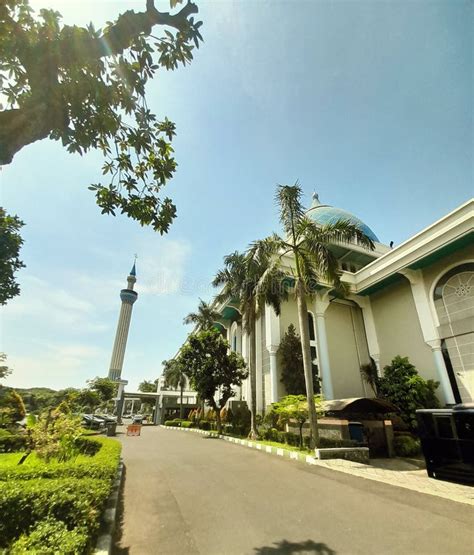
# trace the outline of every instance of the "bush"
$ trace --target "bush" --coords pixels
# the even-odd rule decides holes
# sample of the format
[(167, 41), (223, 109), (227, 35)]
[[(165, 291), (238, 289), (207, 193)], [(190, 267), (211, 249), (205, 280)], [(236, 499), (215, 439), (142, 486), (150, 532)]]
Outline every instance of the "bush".
[(199, 425), (199, 427), (200, 429), (209, 431), (211, 429), (211, 425), (210, 422), (206, 421), (201, 421)]
[(0, 430), (2, 433), (0, 436), (0, 452), (4, 453), (22, 451), (26, 449), (27, 445), (28, 439), (26, 435), (15, 435), (8, 432), (4, 430)]
[(193, 428), (195, 426), (194, 422), (190, 421), (185, 421), (181, 422), (181, 427), (184, 428)]
[(412, 436), (410, 435), (396, 435), (393, 444), (396, 455), (400, 457), (411, 457), (419, 455), (421, 451), (420, 441)]
[(0, 547), (6, 547), (11, 541), (28, 532), (30, 528), (43, 520), (50, 519), (62, 521), (69, 530), (78, 527), (84, 527), (91, 536), (96, 533), (100, 523), (100, 517), (109, 493), (109, 484), (103, 480), (88, 478), (79, 479), (75, 478), (55, 479), (12, 480), (0, 483), (0, 513), (2, 517), (0, 524)]
[(12, 544), (8, 552), (14, 555), (22, 555), (26, 553), (40, 553), (43, 555), (54, 555), (59, 553), (66, 555), (74, 555), (80, 553), (84, 553), (87, 549), (89, 541), (89, 535), (85, 529), (79, 527), (69, 530), (63, 521), (47, 519), (38, 523), (30, 533), (21, 535), (19, 539)]
[(436, 408), (440, 405), (434, 392), (440, 383), (432, 380), (427, 381), (420, 377), (416, 369), (409, 361), (407, 357), (396, 356), (389, 365), (384, 367), (384, 376), (379, 381), (379, 390), (380, 394), (388, 399), (400, 409), (401, 417), (406, 424), (413, 430), (417, 429), (416, 410), (424, 408)]

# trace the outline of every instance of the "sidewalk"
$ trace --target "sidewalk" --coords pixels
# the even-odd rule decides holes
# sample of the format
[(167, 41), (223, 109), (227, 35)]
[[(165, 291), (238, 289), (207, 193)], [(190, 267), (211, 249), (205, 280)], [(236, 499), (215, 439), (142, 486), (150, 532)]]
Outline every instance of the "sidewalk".
[(425, 470), (402, 459), (371, 459), (371, 464), (367, 465), (339, 459), (327, 460), (322, 461), (314, 459), (311, 464), (360, 477), (377, 481), (431, 495), (474, 506), (474, 487), (429, 478)]

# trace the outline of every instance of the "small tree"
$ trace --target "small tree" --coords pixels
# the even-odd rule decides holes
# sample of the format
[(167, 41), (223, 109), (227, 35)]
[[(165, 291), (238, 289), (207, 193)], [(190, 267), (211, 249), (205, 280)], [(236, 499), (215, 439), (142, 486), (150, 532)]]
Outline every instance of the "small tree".
[(7, 301), (20, 293), (20, 289), (18, 284), (15, 279), (15, 273), (20, 269), (25, 266), (19, 258), (19, 253), (23, 240), (18, 232), (24, 224), (17, 216), (11, 216), (7, 214), (3, 208), (0, 208), (0, 305), (5, 305)]
[(435, 390), (439, 386), (439, 382), (432, 380), (424, 380), (418, 373), (415, 367), (409, 362), (408, 357), (397, 356), (392, 360), (391, 364), (384, 367), (384, 375), (379, 381), (379, 390), (381, 395), (385, 397), (400, 409), (402, 420), (413, 430), (417, 429), (416, 410), (424, 408), (435, 408), (439, 407), (439, 402), (435, 394)]
[[(303, 434), (302, 432), (304, 424), (308, 421), (309, 416), (307, 399), (305, 395), (288, 395), (280, 400), (279, 402), (272, 404), (267, 416), (268, 419), (273, 420), (276, 416), (280, 424), (283, 425), (288, 424), (292, 422), (296, 422), (299, 428), (299, 447), (303, 448)], [(321, 403), (321, 396), (314, 396), (314, 401), (317, 411), (320, 407)]]
[(181, 362), (190, 375), (192, 387), (198, 392), (199, 396), (209, 404), (215, 413), (218, 433), (222, 433), (222, 425), (220, 412), (230, 398), (235, 395), (234, 386), (240, 386), (242, 382), (248, 375), (243, 358), (236, 353), (230, 351), (228, 343), (217, 330), (208, 330), (190, 336), (179, 357)]
[(104, 406), (116, 396), (118, 388), (118, 384), (114, 381), (108, 378), (95, 377), (95, 379), (86, 381), (89, 385), (90, 390), (95, 391), (99, 396), (102, 405)]
[(11, 374), (12, 370), (5, 364), (4, 364), (7, 358), (6, 354), (0, 352), (0, 379), (2, 379)]
[(156, 392), (157, 388), (157, 383), (151, 381), (145, 380), (139, 384), (138, 389), (141, 392)]
[(79, 450), (77, 440), (82, 433), (81, 417), (76, 417), (61, 410), (52, 411), (50, 410), (48, 414), (41, 417), (31, 429), (31, 434), (34, 446), (34, 450), (39, 458), (43, 459), (47, 462), (53, 459), (63, 462), (74, 458), (79, 454)]
[[(289, 395), (297, 395), (304, 394), (306, 388), (304, 372), (303, 359), (300, 336), (296, 333), (295, 325), (291, 323), (280, 344), (278, 351), (281, 361), (282, 374), (280, 380), (284, 385), (286, 390)], [(319, 380), (317, 370), (317, 366), (313, 364), (313, 381), (314, 393), (319, 393)]]
[(164, 370), (163, 374), (167, 385), (176, 389), (179, 388), (180, 392), (180, 418), (183, 420), (184, 416), (183, 393), (186, 386), (188, 374), (187, 373), (186, 368), (181, 362), (179, 358), (175, 358), (167, 361), (163, 361)]
[(2, 427), (14, 426), (19, 421), (25, 417), (26, 413), (25, 407), (22, 398), (15, 390), (11, 390), (1, 399), (0, 414), (0, 422)]

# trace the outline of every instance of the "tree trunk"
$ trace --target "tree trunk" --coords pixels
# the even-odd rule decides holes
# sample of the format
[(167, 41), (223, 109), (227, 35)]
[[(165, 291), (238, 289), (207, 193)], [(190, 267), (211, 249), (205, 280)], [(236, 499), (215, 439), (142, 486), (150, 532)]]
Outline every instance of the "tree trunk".
[(216, 420), (217, 430), (218, 434), (222, 434), (222, 424), (221, 420), (220, 409), (218, 408), (215, 409), (216, 415)]
[(296, 282), (296, 292), (301, 341), (306, 390), (308, 406), (308, 414), (311, 433), (310, 444), (311, 449), (319, 445), (319, 435), (317, 423), (317, 416), (314, 399), (314, 389), (312, 371), (312, 365), (310, 345), (306, 296), (301, 280), (297, 277)]
[(183, 394), (184, 388), (182, 385), (180, 388), (180, 419), (184, 419), (184, 413), (183, 398)]
[(256, 420), (256, 348), (255, 325), (255, 320), (252, 320), (249, 324), (249, 371), (251, 395), (250, 398), (251, 425), (249, 435), (250, 439), (258, 439), (258, 432)]

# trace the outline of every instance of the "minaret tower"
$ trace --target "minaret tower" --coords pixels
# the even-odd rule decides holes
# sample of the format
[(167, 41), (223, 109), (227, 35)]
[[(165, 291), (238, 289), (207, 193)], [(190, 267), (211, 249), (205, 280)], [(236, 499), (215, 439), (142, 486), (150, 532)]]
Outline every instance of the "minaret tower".
[(120, 297), (122, 302), (115, 339), (108, 377), (115, 381), (121, 380), (121, 376), (124, 358), (131, 318), (133, 305), (137, 299), (138, 295), (134, 289), (134, 285), (136, 281), (136, 264), (135, 261), (127, 279), (127, 288), (121, 290)]

